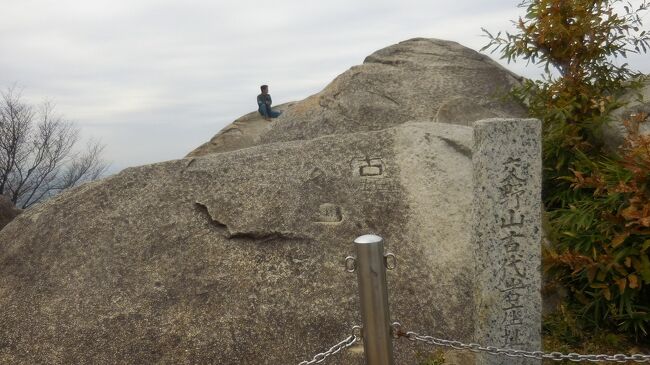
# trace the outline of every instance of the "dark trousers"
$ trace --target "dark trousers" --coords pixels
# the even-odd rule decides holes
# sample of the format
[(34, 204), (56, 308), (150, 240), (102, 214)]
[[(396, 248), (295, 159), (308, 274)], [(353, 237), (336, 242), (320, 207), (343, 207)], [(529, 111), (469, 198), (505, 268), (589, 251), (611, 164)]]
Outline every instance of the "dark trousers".
[(271, 107), (269, 105), (264, 104), (260, 105), (258, 110), (261, 115), (267, 118), (276, 118), (282, 113), (277, 111), (273, 111)]

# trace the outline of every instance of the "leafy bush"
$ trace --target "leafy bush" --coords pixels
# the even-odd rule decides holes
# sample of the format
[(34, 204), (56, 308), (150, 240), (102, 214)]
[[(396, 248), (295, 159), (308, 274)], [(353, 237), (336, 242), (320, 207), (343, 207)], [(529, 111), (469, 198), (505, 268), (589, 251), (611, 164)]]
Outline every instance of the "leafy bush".
[(641, 14), (648, 10), (649, 4), (644, 0), (635, 8), (619, 0), (525, 0), (519, 5), (526, 9), (526, 14), (516, 22), (516, 32), (494, 35), (484, 30), (490, 41), (484, 49), (499, 50), (507, 61), (519, 59), (545, 66), (541, 80), (528, 80), (511, 94), (528, 106), (532, 116), (543, 120), (543, 151), (544, 173), (543, 197), (549, 220), (551, 245), (545, 254), (546, 267), (554, 280), (569, 289), (570, 300), (583, 306), (582, 325), (612, 326), (631, 333), (645, 335), (650, 322), (648, 257), (650, 240), (650, 192), (648, 184), (650, 155), (647, 138), (634, 132), (634, 123), (646, 116), (639, 116), (628, 124), (631, 132), (619, 155), (608, 153), (603, 147), (602, 126), (608, 122), (612, 111), (622, 106), (621, 95), (640, 86), (643, 78), (625, 63), (619, 65), (614, 59), (632, 53), (647, 53), (650, 41), (650, 34), (642, 28)]
[(623, 330), (647, 335), (647, 326), (650, 320), (650, 136), (638, 134), (638, 123), (648, 117), (640, 113), (634, 120), (627, 123), (628, 136), (617, 158), (602, 158), (595, 161), (580, 153), (574, 165), (573, 177), (564, 177), (570, 182), (575, 194), (567, 207), (550, 211), (549, 216), (552, 223), (551, 238), (555, 244), (547, 250), (545, 257), (546, 263), (552, 274), (571, 289), (574, 297), (584, 306), (585, 311), (592, 313), (595, 324), (605, 323), (611, 326), (620, 325)]

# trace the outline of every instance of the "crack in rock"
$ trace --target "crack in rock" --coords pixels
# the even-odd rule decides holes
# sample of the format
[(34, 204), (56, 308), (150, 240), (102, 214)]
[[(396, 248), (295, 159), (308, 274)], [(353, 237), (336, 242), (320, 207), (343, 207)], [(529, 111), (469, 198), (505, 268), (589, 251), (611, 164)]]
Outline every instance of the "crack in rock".
[(198, 212), (207, 218), (210, 224), (214, 227), (224, 231), (224, 233), (225, 233), (229, 232), (228, 227), (223, 223), (213, 218), (209, 212), (208, 208), (206, 205), (199, 202), (195, 202), (195, 207)]
[(210, 212), (208, 206), (200, 202), (195, 202), (195, 207), (199, 213), (203, 215), (209, 222), (216, 229), (228, 239), (249, 239), (261, 242), (271, 241), (276, 239), (291, 240), (300, 240), (309, 239), (309, 237), (292, 232), (288, 232), (272, 230), (264, 231), (260, 230), (244, 231), (234, 231), (225, 223), (214, 217)]
[(392, 60), (379, 57), (375, 57), (369, 56), (364, 61), (365, 64), (371, 63), (387, 65), (388, 66), (397, 67), (407, 62), (403, 60)]
[(401, 106), (399, 102), (392, 98), (386, 95), (370, 90), (366, 90), (367, 92), (378, 96), (386, 99), (390, 101), (398, 106)]
[(458, 142), (448, 138), (442, 137), (437, 137), (439, 138), (445, 142), (451, 147), (458, 152), (463, 155), (471, 158), (472, 156), (472, 150)]

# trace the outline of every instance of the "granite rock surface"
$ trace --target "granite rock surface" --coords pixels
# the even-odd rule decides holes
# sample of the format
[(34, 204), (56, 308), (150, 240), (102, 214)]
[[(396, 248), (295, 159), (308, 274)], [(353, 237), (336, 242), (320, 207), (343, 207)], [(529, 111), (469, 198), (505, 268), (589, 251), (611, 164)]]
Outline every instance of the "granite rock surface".
[(255, 145), (284, 141), (309, 139), (324, 135), (377, 130), (395, 126), (413, 120), (426, 120), (435, 122), (470, 125), (479, 119), (497, 117), (522, 117), (527, 114), (520, 105), (502, 98), (511, 87), (518, 84), (522, 78), (505, 69), (488, 57), (454, 42), (435, 39), (415, 38), (384, 48), (368, 56), (362, 64), (351, 68), (336, 78), (320, 92), (301, 101), (284, 104), (276, 108), (284, 113), (269, 124), (256, 111), (245, 115), (223, 129), (208, 142), (189, 153), (188, 157), (239, 149)]
[[(389, 274), (392, 315), (410, 329), (424, 331), (434, 327), (456, 338), (470, 340), (473, 331), (471, 298), (472, 268), (467, 227), (471, 202), (471, 128), (427, 122), (406, 124), (396, 128), (260, 146), (242, 150), (127, 169), (116, 176), (73, 189), (26, 211), (0, 234), (0, 363), (23, 364), (205, 363), (232, 364), (295, 364), (345, 338), (360, 320), (355, 275), (344, 272), (343, 259), (354, 252), (352, 241), (361, 233), (375, 233), (385, 237), (388, 249), (397, 256), (399, 268)], [(400, 363), (416, 363), (415, 347), (408, 341), (400, 341), (395, 349)], [(363, 364), (362, 355), (352, 350), (333, 360), (333, 364)]]
[(621, 99), (627, 104), (612, 113), (612, 120), (604, 127), (604, 138), (606, 146), (609, 150), (614, 151), (623, 144), (624, 140), (628, 133), (623, 123), (624, 120), (633, 120), (632, 115), (642, 113), (646, 116), (644, 121), (639, 124), (639, 132), (643, 134), (650, 134), (650, 76), (646, 76), (642, 89), (629, 92)]
[[(500, 93), (519, 81), (491, 60), (455, 43), (437, 40), (415, 39), (380, 50), (333, 81), (323, 92), (296, 103), (283, 105), (284, 114), (270, 125), (252, 112), (184, 159), (127, 169), (117, 175), (72, 189), (24, 212), (0, 233), (0, 363), (22, 364), (117, 363), (146, 364), (291, 364), (306, 360), (348, 336), (352, 326), (360, 322), (355, 274), (345, 273), (343, 259), (354, 252), (352, 241), (361, 234), (374, 233), (385, 238), (388, 250), (397, 256), (398, 268), (388, 274), (391, 314), (410, 330), (472, 341), (474, 334), (473, 286), (475, 275), (471, 243), (472, 179), (472, 126), (476, 120), (491, 117), (517, 117), (524, 113), (518, 105), (497, 101)], [(396, 341), (397, 364), (416, 364), (423, 348), (408, 341)], [(327, 361), (332, 364), (363, 364), (360, 346)], [(449, 364), (468, 364), (470, 360), (451, 354)]]

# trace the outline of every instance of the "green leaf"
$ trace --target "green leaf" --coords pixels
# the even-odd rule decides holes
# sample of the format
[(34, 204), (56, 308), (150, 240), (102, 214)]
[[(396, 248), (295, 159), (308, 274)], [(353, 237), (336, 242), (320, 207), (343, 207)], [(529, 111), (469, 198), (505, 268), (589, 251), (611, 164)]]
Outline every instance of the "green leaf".
[(640, 258), (641, 263), (640, 268), (640, 270), (638, 271), (642, 278), (644, 283), (649, 284), (650, 284), (650, 260), (647, 255), (641, 255)]
[(646, 239), (641, 246), (640, 252), (643, 253), (650, 248), (650, 239)]

